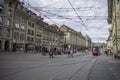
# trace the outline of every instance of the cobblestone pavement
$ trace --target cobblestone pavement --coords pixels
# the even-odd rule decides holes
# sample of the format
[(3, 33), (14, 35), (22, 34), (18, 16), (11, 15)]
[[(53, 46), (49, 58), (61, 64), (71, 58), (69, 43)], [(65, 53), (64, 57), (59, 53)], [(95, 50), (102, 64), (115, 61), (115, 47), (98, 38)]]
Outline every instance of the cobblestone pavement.
[(88, 80), (120, 80), (120, 60), (116, 60), (111, 57), (113, 56), (109, 56), (103, 55), (99, 57), (98, 56), (97, 60), (90, 73)]
[(51, 59), (50, 60), (49, 55), (44, 56), (39, 53), (11, 53), (0, 54), (0, 80), (120, 80), (120, 60), (118, 59), (113, 59), (112, 56), (108, 55), (108, 56), (103, 54), (99, 56), (96, 57), (91, 55), (90, 53), (85, 53), (77, 52), (74, 56), (73, 58), (69, 58), (66, 53), (66, 55), (55, 55), (55, 58)]

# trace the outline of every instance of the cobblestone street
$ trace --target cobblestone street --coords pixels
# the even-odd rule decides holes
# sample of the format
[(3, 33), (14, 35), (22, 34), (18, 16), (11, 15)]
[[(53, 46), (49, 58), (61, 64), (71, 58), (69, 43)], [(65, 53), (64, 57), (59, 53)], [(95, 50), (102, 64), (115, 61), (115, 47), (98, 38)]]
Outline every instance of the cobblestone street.
[(85, 53), (87, 54), (78, 53), (74, 54), (74, 56), (73, 58), (69, 58), (68, 55), (56, 55), (55, 58), (51, 59), (50, 59), (48, 55), (44, 56), (38, 53), (36, 54), (32, 54), (20, 54), (4, 55), (1, 54), (0, 59), (0, 80), (120, 80), (120, 76), (119, 78), (120, 72), (120, 64), (119, 59), (112, 59), (112, 58), (109, 54), (108, 56), (103, 54), (99, 56), (96, 57), (91, 55), (92, 54)]

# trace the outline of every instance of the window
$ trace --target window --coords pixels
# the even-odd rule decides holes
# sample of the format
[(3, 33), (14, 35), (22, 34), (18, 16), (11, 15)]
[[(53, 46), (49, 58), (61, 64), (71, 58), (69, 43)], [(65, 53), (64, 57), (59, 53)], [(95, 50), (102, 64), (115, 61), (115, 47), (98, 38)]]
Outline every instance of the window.
[(9, 7), (12, 7), (13, 6), (12, 2), (9, 2)]
[(12, 11), (10, 10), (8, 10), (8, 16), (12, 16)]
[(34, 31), (29, 29), (28, 30), (28, 34), (30, 35), (34, 35)]
[(32, 31), (31, 35), (34, 35), (34, 31)]
[(0, 39), (0, 50), (2, 47), (2, 41)]
[(20, 29), (25, 30), (25, 27), (23, 26), (20, 27), (22, 28)]
[(10, 37), (10, 29), (8, 27), (6, 30), (6, 37)]
[(4, 8), (1, 4), (0, 7), (0, 13), (2, 13)]
[(31, 26), (31, 22), (28, 22), (28, 25)]
[(0, 23), (2, 23), (3, 18), (0, 16)]
[(10, 22), (11, 22), (8, 18), (7, 22), (7, 26), (10, 26)]
[(28, 42), (33, 42), (34, 40), (34, 38), (32, 37), (27, 37)]
[(15, 18), (15, 19), (20, 21), (20, 16), (16, 15)]
[(30, 37), (27, 37), (27, 40), (30, 41)]
[(20, 40), (24, 40), (25, 39), (25, 35), (23, 34), (20, 35)]
[(34, 23), (32, 23), (32, 27), (34, 28)]
[(2, 36), (2, 29), (0, 27), (0, 36)]
[(34, 38), (31, 38), (31, 42), (35, 41), (34, 40)]
[(30, 36), (31, 32), (30, 29), (28, 29), (28, 33)]
[(15, 39), (19, 40), (19, 33), (15, 32), (14, 32), (14, 39)]
[(25, 23), (26, 21), (26, 19), (24, 18), (22, 18), (22, 22)]
[(16, 23), (15, 26), (15, 28), (19, 29), (20, 27), (20, 25)]

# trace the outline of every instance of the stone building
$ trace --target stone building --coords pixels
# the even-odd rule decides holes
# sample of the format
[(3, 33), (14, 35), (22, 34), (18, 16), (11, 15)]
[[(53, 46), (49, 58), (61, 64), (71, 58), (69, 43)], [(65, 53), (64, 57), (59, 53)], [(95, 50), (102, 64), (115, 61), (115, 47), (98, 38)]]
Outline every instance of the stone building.
[(59, 28), (57, 25), (53, 24), (50, 25), (42, 20), (44, 19), (42, 18), (32, 11), (25, 6), (23, 2), (20, 2), (20, 0), (0, 0), (0, 51), (12, 51), (16, 52), (17, 51), (21, 52), (25, 51), (28, 52), (35, 51), (39, 51), (37, 52), (43, 51), (43, 47), (45, 50), (49, 50), (50, 48), (55, 49), (66, 50), (71, 49), (74, 51), (75, 51), (87, 48), (86, 47), (86, 39), (81, 33), (74, 30), (70, 28), (65, 25), (63, 25)]
[(70, 49), (74, 51), (76, 51), (86, 49), (86, 38), (80, 33), (82, 32), (78, 32), (72, 29), (65, 25), (63, 25), (60, 27), (61, 31), (65, 32), (64, 33), (64, 43), (63, 47), (64, 45), (64, 50), (69, 50)]
[(89, 36), (87, 35), (85, 36), (86, 40), (86, 48), (89, 48), (87, 49), (91, 48), (91, 40)]
[(112, 48), (113, 56), (115, 57), (120, 56), (120, 25), (119, 27), (120, 23), (120, 17), (119, 19), (120, 13), (120, 0), (108, 0), (108, 23), (111, 24), (111, 31), (110, 36), (112, 40), (113, 47)]
[(14, 8), (16, 4), (18, 1), (19, 0), (12, 0), (14, 1), (8, 0), (0, 0), (0, 50), (3, 51), (12, 51), (13, 37), (14, 32), (13, 34), (14, 24), (14, 12), (15, 8)]

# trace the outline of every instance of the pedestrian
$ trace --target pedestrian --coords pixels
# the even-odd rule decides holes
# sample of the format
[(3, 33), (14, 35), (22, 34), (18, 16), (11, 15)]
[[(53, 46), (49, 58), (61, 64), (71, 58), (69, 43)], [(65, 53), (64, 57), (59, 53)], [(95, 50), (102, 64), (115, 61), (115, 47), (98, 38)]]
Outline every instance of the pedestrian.
[(70, 54), (70, 50), (67, 52), (69, 57)]
[(73, 51), (71, 49), (70, 54), (70, 58), (73, 58)]
[(53, 53), (54, 52), (50, 50), (49, 52), (49, 56), (50, 58), (54, 58)]

